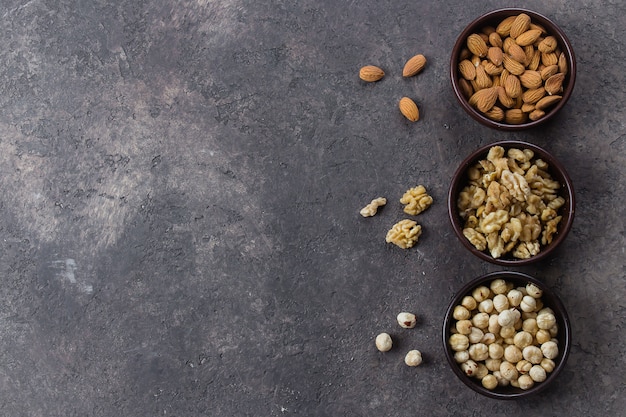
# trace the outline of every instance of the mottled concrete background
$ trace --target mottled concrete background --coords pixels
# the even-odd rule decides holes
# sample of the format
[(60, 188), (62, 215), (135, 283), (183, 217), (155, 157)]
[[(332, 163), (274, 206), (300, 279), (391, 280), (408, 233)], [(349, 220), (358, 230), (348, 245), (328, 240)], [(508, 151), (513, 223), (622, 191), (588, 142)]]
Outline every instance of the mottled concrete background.
[[(579, 74), (574, 95), (564, 111), (543, 129), (520, 133), (500, 133), (478, 125), (457, 107), (448, 79), (448, 58), (457, 33), (482, 12), (508, 5), (498, 1), (425, 1), (67, 0), (3, 0), (0, 9), (0, 416), (460, 416), (481, 415), (618, 416), (626, 409), (624, 323), (626, 319), (624, 234), (626, 3), (617, 0), (529, 1), (523, 4), (561, 24), (577, 53)], [(557, 254), (541, 265), (520, 269), (541, 278), (558, 291), (572, 318), (573, 344), (570, 359), (556, 386), (528, 401), (500, 402), (479, 396), (457, 381), (445, 361), (440, 339), (442, 316), (453, 291), (475, 276), (499, 269), (467, 254), (450, 230), (445, 203), (450, 176), (462, 158), (477, 146), (504, 138), (524, 139), (549, 149), (564, 163), (574, 181), (579, 206), (573, 230)], [(422, 183), (431, 191), (436, 203), (419, 218), (425, 232), (417, 247), (404, 251), (384, 243), (385, 232), (403, 215), (397, 200), (407, 188)], [(404, 94), (414, 98), (422, 110), (420, 122), (411, 125), (397, 112), (396, 101)], [(426, 54), (429, 66), (416, 78), (402, 79), (401, 67), (415, 53)], [(360, 82), (357, 73), (363, 64), (381, 65), (388, 77), (372, 86)], [(363, 219), (357, 211), (379, 194), (389, 198), (389, 204), (375, 218)], [(403, 309), (416, 312), (420, 319), (416, 329), (400, 332), (394, 316)], [(388, 330), (396, 340), (396, 348), (384, 355), (374, 350), (374, 335)], [(404, 353), (413, 347), (423, 351), (425, 362), (419, 369), (403, 365)]]

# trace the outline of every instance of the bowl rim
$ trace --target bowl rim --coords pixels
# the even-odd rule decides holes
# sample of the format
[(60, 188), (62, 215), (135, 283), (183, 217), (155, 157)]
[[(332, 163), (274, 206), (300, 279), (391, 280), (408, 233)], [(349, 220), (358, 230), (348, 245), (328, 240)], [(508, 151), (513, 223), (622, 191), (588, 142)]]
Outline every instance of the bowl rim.
[[(459, 291), (453, 296), (446, 310), (443, 322), (442, 333), (442, 340), (446, 358), (454, 374), (467, 386), (476, 392), (494, 399), (511, 400), (523, 398), (544, 391), (557, 377), (565, 366), (570, 353), (572, 332), (569, 316), (565, 307), (558, 295), (542, 281), (530, 275), (521, 272), (504, 270), (487, 273), (471, 280), (463, 285)], [(559, 328), (559, 342), (563, 341), (563, 346), (559, 345), (558, 361), (555, 360), (555, 369), (549, 373), (545, 381), (536, 384), (529, 390), (511, 387), (506, 387), (506, 392), (490, 391), (483, 387), (478, 379), (473, 379), (465, 375), (454, 359), (453, 354), (448, 344), (452, 319), (452, 313), (455, 306), (459, 304), (462, 298), (479, 285), (499, 278), (510, 281), (523, 282), (531, 282), (543, 290), (542, 299), (548, 299), (547, 306), (553, 309)]]
[[(543, 124), (554, 117), (565, 105), (571, 96), (574, 89), (576, 78), (576, 60), (573, 48), (569, 39), (563, 30), (549, 18), (537, 12), (523, 8), (501, 8), (487, 12), (476, 18), (464, 28), (457, 38), (452, 50), (450, 61), (450, 78), (455, 96), (462, 107), (472, 118), (485, 126), (499, 130), (510, 131), (526, 130)], [(526, 13), (534, 20), (549, 29), (551, 35), (556, 35), (559, 45), (568, 57), (568, 76), (567, 87), (563, 93), (562, 99), (543, 117), (537, 120), (515, 125), (495, 121), (488, 118), (469, 105), (457, 83), (458, 75), (458, 57), (468, 36), (476, 31), (475, 26), (486, 23), (497, 18), (520, 13)]]
[[(455, 234), (462, 244), (472, 253), (481, 259), (500, 266), (522, 266), (541, 261), (551, 255), (564, 240), (570, 231), (574, 222), (576, 201), (573, 183), (563, 164), (549, 152), (540, 146), (522, 140), (502, 140), (483, 145), (472, 152), (461, 162), (453, 174), (448, 193), (448, 216)], [(476, 249), (465, 237), (462, 232), (462, 225), (456, 207), (457, 196), (464, 183), (463, 179), (468, 168), (481, 156), (487, 154), (490, 148), (496, 146), (501, 146), (506, 149), (511, 148), (527, 148), (547, 159), (552, 176), (557, 178), (561, 184), (562, 195), (565, 199), (565, 209), (568, 215), (564, 223), (559, 226), (558, 232), (554, 237), (552, 243), (542, 249), (538, 254), (527, 259), (494, 258), (488, 253)]]

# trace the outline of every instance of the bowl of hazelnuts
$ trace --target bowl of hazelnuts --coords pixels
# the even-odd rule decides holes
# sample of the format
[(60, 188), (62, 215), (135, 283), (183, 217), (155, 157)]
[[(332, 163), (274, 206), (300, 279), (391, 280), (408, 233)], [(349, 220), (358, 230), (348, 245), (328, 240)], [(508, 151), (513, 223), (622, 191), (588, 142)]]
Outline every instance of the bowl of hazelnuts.
[(514, 131), (528, 129), (544, 123), (554, 117), (565, 105), (572, 93), (576, 77), (576, 63), (573, 49), (563, 30), (548, 18), (536, 12), (519, 8), (507, 8), (489, 12), (472, 21), (460, 34), (453, 48), (450, 63), (450, 76), (454, 92), (462, 108), (475, 120), (486, 126), (500, 130)]
[(571, 328), (569, 318), (565, 308), (558, 296), (543, 282), (529, 275), (513, 271), (503, 271), (483, 275), (465, 284), (453, 297), (447, 309), (443, 325), (443, 342), (445, 354), (453, 372), (466, 386), (487, 397), (498, 399), (519, 399), (544, 390), (552, 384), (566, 364), (571, 344)]

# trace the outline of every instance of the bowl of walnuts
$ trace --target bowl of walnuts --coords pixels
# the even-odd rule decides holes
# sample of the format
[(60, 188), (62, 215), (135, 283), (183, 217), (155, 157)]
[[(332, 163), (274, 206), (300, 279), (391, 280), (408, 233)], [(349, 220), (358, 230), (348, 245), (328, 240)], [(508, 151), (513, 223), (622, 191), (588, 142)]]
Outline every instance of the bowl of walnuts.
[(521, 266), (540, 261), (551, 255), (564, 240), (572, 226), (575, 213), (575, 198), (572, 182), (563, 165), (549, 152), (539, 146), (523, 141), (509, 140), (488, 144), (480, 147), (464, 159), (453, 175), (448, 195), (448, 214), (454, 232), (466, 249), (483, 260), (502, 266)]
[(450, 61), (450, 76), (454, 92), (461, 106), (474, 119), (484, 125), (495, 129), (512, 131), (532, 128), (553, 118), (565, 105), (572, 93), (576, 77), (576, 63), (573, 49), (563, 30), (545, 16), (529, 10), (518, 8), (507, 8), (489, 12), (474, 20), (462, 31), (454, 45)]
[(485, 396), (498, 399), (518, 399), (544, 390), (552, 384), (565, 365), (569, 354), (571, 342), (571, 327), (567, 312), (558, 296), (541, 281), (529, 275), (513, 271), (503, 271), (483, 275), (464, 285), (454, 296), (447, 309), (443, 325), (443, 341), (445, 354), (453, 372), (466, 386)]

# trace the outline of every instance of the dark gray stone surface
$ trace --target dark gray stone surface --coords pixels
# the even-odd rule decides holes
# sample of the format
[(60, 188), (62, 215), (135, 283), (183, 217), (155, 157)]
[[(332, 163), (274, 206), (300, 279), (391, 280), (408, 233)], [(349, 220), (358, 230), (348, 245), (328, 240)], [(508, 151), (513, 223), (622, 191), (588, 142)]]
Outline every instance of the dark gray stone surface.
[[(4, 0), (0, 6), (0, 246), (0, 416), (260, 416), (485, 415), (618, 416), (626, 409), (624, 336), (625, 308), (624, 228), (626, 7), (621, 1), (528, 1), (524, 5), (557, 21), (568, 34), (576, 51), (579, 72), (575, 93), (564, 111), (543, 129), (520, 133), (501, 133), (479, 126), (457, 107), (448, 80), (448, 58), (457, 33), (480, 13), (503, 6), (498, 1), (304, 1), (120, 0)], [(520, 270), (540, 277), (557, 290), (572, 317), (573, 343), (570, 359), (556, 386), (529, 400), (506, 403), (482, 398), (457, 381), (446, 363), (440, 339), (442, 316), (453, 291), (473, 277), (499, 268), (470, 256), (452, 234), (444, 205), (450, 177), (460, 160), (476, 147), (505, 137), (528, 140), (552, 151), (567, 167), (576, 187), (578, 202), (575, 226), (560, 250), (550, 261)], [(384, 242), (387, 229), (403, 216), (397, 200), (408, 187), (421, 183), (427, 186), (436, 203), (419, 218), (425, 232), (416, 248), (403, 251)], [(400, 77), (404, 60), (419, 52), (429, 59), (426, 71), (411, 80)], [(404, 94), (416, 99), (423, 118), (413, 125), (402, 118), (395, 104)], [(368, 86), (358, 80), (358, 68), (365, 64), (381, 65), (388, 73), (381, 82)], [(387, 196), (390, 202), (375, 218), (363, 219), (358, 210), (377, 195)], [(375, 351), (373, 339), (380, 331), (390, 331), (397, 346), (385, 355)], [(401, 310), (415, 311), (420, 319), (415, 330), (401, 330), (394, 321)], [(414, 347), (424, 352), (425, 364), (415, 369), (403, 365), (404, 352)]]

